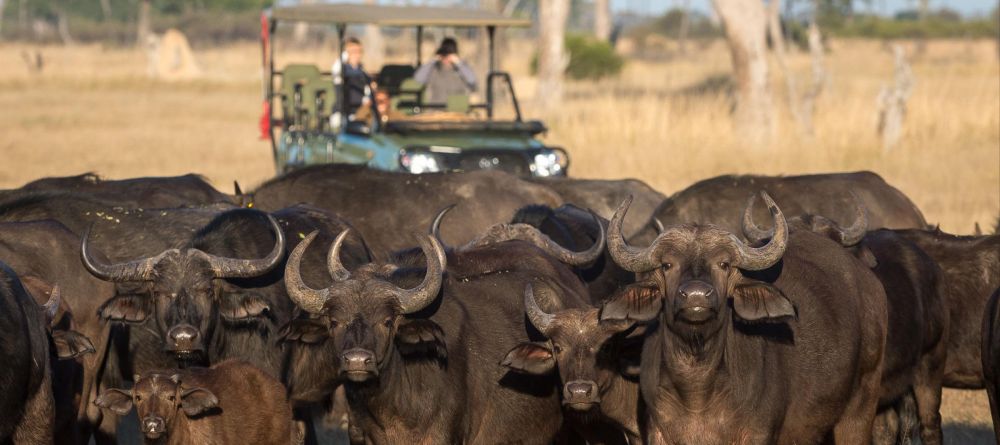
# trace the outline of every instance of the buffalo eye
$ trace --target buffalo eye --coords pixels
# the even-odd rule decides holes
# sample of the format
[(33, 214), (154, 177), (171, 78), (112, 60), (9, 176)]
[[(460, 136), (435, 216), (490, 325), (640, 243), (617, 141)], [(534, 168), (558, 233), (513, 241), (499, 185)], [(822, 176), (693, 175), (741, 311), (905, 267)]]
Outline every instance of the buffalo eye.
[(668, 270), (673, 266), (672, 263), (666, 262), (668, 263), (663, 263), (663, 268), (664, 270)]
[(388, 317), (383, 321), (383, 324), (387, 327), (393, 326), (392, 325), (394, 321), (394, 317), (390, 317), (392, 316)]
[(174, 402), (175, 400), (175, 396), (173, 395), (169, 395), (167, 399), (169, 400), (167, 401)]
[(723, 270), (728, 270), (730, 267), (730, 263), (726, 261), (723, 261), (719, 263), (719, 267)]
[(139, 394), (135, 395), (135, 400), (136, 402), (140, 402), (142, 399), (142, 398)]
[(330, 329), (334, 329), (334, 328), (338, 327), (339, 323), (335, 320), (333, 319), (329, 319), (329, 325)]
[(553, 351), (557, 354), (561, 353), (562, 352), (562, 348), (557, 344), (553, 344)]

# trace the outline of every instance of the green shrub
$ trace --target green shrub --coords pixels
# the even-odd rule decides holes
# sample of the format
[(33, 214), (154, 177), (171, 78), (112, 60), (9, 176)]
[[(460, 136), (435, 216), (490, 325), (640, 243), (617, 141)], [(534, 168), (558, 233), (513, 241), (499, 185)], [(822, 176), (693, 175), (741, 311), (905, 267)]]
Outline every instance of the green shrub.
[[(594, 80), (619, 75), (624, 65), (624, 58), (616, 53), (610, 43), (587, 36), (581, 35), (566, 35), (564, 45), (569, 57), (569, 62), (565, 71), (567, 77), (576, 80)], [(537, 74), (538, 54), (533, 55), (530, 67), (532, 74)]]

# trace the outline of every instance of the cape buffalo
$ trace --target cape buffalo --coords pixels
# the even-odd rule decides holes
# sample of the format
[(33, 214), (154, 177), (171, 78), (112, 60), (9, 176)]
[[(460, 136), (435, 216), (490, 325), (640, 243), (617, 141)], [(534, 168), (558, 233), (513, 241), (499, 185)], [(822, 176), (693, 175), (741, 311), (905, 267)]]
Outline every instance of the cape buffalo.
[(617, 264), (637, 274), (637, 282), (619, 297), (603, 305), (601, 320), (630, 320), (659, 323), (644, 341), (640, 370), (640, 389), (648, 414), (645, 438), (651, 443), (701, 444), (714, 443), (768, 444), (775, 443), (818, 444), (832, 437), (836, 443), (855, 444), (870, 442), (877, 407), (886, 331), (885, 296), (874, 274), (835, 243), (810, 232), (789, 233), (783, 214), (766, 193), (762, 193), (773, 219), (775, 234), (766, 245), (751, 248), (727, 231), (716, 226), (692, 224), (668, 227), (646, 248), (631, 247), (623, 238), (622, 221), (630, 202), (624, 201), (616, 213), (609, 228), (609, 249)]
[(323, 165), (296, 170), (264, 183), (246, 198), (256, 208), (270, 211), (304, 202), (333, 212), (354, 224), (375, 252), (392, 252), (409, 246), (394, 233), (412, 227), (427, 227), (441, 208), (459, 202), (452, 216), (463, 223), (444, 230), (444, 240), (451, 245), (464, 244), (495, 223), (507, 222), (517, 209), (529, 204), (559, 205), (562, 201), (558, 194), (543, 186), (530, 183), (501, 171), (474, 171), (459, 173), (437, 173), (417, 175), (370, 170), (363, 166)]
[(232, 198), (216, 190), (202, 176), (193, 174), (171, 177), (145, 177), (120, 180), (110, 180), (102, 179), (94, 173), (87, 173), (76, 176), (43, 178), (26, 184), (19, 189), (4, 191), (0, 191), (0, 200), (33, 192), (69, 192), (116, 202), (120, 205), (136, 208), (165, 208), (204, 205), (220, 203), (233, 204)]
[(635, 179), (607, 180), (595, 179), (582, 179), (562, 177), (548, 177), (544, 178), (530, 178), (526, 180), (547, 186), (559, 194), (565, 203), (574, 205), (594, 212), (604, 218), (610, 219), (619, 203), (629, 196), (633, 196), (633, 204), (630, 211), (630, 215), (624, 223), (624, 231), (628, 234), (635, 234), (641, 230), (648, 224), (653, 213), (666, 197), (642, 181)]
[[(791, 230), (811, 231), (829, 238), (845, 247), (853, 255), (871, 268), (881, 283), (887, 297), (888, 325), (881, 390), (880, 406), (899, 412), (884, 414), (893, 418), (908, 412), (901, 405), (910, 404), (909, 395), (913, 392), (920, 423), (922, 444), (942, 444), (941, 418), (939, 412), (949, 329), (947, 294), (943, 275), (934, 260), (913, 243), (887, 228), (868, 232), (866, 212), (858, 203), (854, 222), (847, 228), (829, 219), (818, 215), (801, 215), (787, 221)], [(876, 430), (876, 444), (907, 443), (910, 432), (906, 425), (897, 432), (891, 430), (894, 423), (886, 418)], [(759, 242), (770, 237), (772, 233), (760, 229), (753, 223), (751, 210), (754, 201), (752, 197), (744, 215), (744, 233), (750, 241)], [(904, 416), (901, 420), (905, 423), (910, 420)]]
[(54, 330), (51, 326), (60, 308), (59, 287), (53, 288), (47, 302), (43, 305), (38, 304), (25, 288), (15, 272), (5, 264), (0, 263), (0, 331), (5, 334), (4, 344), (0, 351), (0, 391), (3, 395), (0, 399), (0, 443), (29, 444), (52, 444), (55, 418), (55, 410), (53, 394), (53, 361), (62, 358), (74, 358), (94, 350), (88, 339), (73, 331)]
[(568, 423), (590, 443), (615, 444), (633, 444), (642, 443), (638, 422), (639, 404), (638, 380), (634, 376), (624, 376), (629, 368), (637, 364), (641, 342), (625, 338), (635, 324), (622, 320), (599, 321), (599, 309), (587, 306), (567, 309), (549, 314), (536, 302), (535, 293), (541, 294), (546, 301), (562, 298), (543, 286), (536, 292), (530, 283), (525, 290), (525, 309), (529, 322), (549, 340), (544, 342), (524, 342), (512, 349), (502, 361), (503, 365), (521, 373), (543, 376), (557, 373), (562, 384), (562, 400)]
[[(888, 184), (874, 172), (863, 172), (788, 176), (725, 175), (700, 181), (666, 199), (653, 214), (654, 218), (666, 225), (689, 223), (713, 224), (732, 233), (739, 233), (745, 203), (749, 196), (766, 189), (787, 215), (811, 214), (822, 215), (837, 221), (851, 220), (854, 204), (849, 193), (854, 192), (869, 213), (869, 228), (926, 228), (927, 224), (921, 212), (902, 192)], [(760, 222), (770, 216), (762, 209), (758, 208), (752, 216)]]
[[(424, 260), (367, 264), (351, 272), (339, 259), (346, 233), (338, 237), (329, 250), (329, 271), (335, 282), (325, 289), (313, 289), (298, 279), (302, 255), (314, 238), (312, 234), (291, 253), (286, 270), (286, 283), (290, 297), (303, 309), (317, 316), (317, 327), (310, 332), (339, 358), (339, 375), (343, 378), (351, 416), (352, 441), (375, 444), (416, 442), (443, 443), (550, 443), (562, 424), (558, 398), (553, 383), (506, 372), (496, 361), (519, 342), (529, 341), (520, 298), (508, 290), (541, 281), (570, 295), (585, 295), (586, 290), (565, 266), (525, 242), (513, 241), (447, 254), (433, 236), (420, 240)], [(406, 265), (418, 262), (426, 265), (417, 269)]]
[(898, 234), (914, 243), (930, 256), (942, 270), (946, 287), (950, 321), (947, 358), (943, 385), (950, 387), (977, 389), (984, 389), (981, 352), (981, 322), (989, 297), (1000, 285), (1000, 235), (977, 236), (957, 236), (944, 233), (939, 230), (900, 230)]
[(190, 368), (182, 370), (154, 370), (135, 377), (135, 384), (131, 390), (106, 389), (94, 403), (124, 417), (135, 407), (146, 443), (181, 444), (247, 444), (280, 445), (301, 443), (301, 432), (293, 426), (291, 408), (286, 399), (284, 387), (275, 378), (245, 362), (226, 361), (207, 368)]
[(96, 353), (83, 355), (81, 364), (74, 360), (65, 360), (55, 364), (56, 429), (57, 443), (81, 443), (101, 421), (100, 412), (88, 403), (97, 396), (97, 385), (101, 381), (105, 368), (110, 327), (98, 318), (98, 309), (103, 302), (114, 295), (114, 286), (90, 275), (80, 263), (78, 249), (79, 239), (61, 224), (51, 220), (25, 223), (0, 223), (0, 256), (9, 266), (17, 271), (24, 286), (38, 299), (49, 294), (57, 284), (61, 289), (61, 299), (65, 308), (58, 317), (59, 328), (77, 331), (91, 340), (96, 348)]
[(1000, 442), (1000, 394), (1000, 288), (998, 288), (989, 299), (983, 318), (982, 327), (982, 367), (984, 374), (985, 384), (989, 399), (995, 435)]

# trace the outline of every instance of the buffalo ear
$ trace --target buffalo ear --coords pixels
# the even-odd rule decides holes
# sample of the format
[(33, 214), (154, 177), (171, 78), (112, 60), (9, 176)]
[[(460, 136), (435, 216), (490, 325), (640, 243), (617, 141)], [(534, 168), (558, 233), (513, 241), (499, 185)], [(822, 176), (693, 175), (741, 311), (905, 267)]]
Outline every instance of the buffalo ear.
[(99, 407), (109, 409), (120, 416), (126, 416), (132, 409), (133, 405), (131, 392), (119, 389), (106, 389), (92, 402)]
[(286, 342), (299, 342), (307, 344), (317, 344), (323, 342), (329, 335), (327, 327), (319, 321), (310, 319), (294, 319), (281, 328), (278, 334), (279, 341)]
[(197, 387), (189, 389), (183, 391), (181, 395), (181, 407), (188, 417), (194, 417), (207, 412), (217, 407), (219, 402), (217, 397), (210, 391), (204, 388)]
[(88, 353), (94, 353), (96, 349), (88, 338), (79, 332), (70, 330), (56, 330), (51, 333), (56, 355), (60, 359), (70, 359), (78, 357)]
[(742, 282), (735, 287), (733, 294), (733, 308), (739, 319), (751, 322), (782, 322), (791, 320), (796, 317), (796, 310), (791, 301), (777, 288), (767, 283), (758, 281)]
[(657, 286), (651, 283), (635, 283), (624, 288), (614, 295), (603, 304), (600, 311), (599, 319), (603, 322), (610, 320), (628, 320), (644, 322), (656, 319), (662, 307), (662, 296)]
[(525, 374), (538, 375), (545, 375), (555, 371), (556, 363), (552, 351), (547, 347), (539, 343), (532, 342), (530, 343), (526, 342), (518, 345), (508, 352), (500, 364), (514, 371)]
[(407, 319), (400, 324), (395, 335), (395, 341), (398, 349), (402, 355), (407, 356), (427, 354), (443, 359), (447, 358), (447, 349), (443, 330), (437, 323), (426, 319)]
[(259, 317), (264, 316), (266, 312), (270, 311), (270, 307), (267, 303), (261, 296), (253, 294), (237, 294), (224, 293), (220, 301), (220, 314), (225, 321), (233, 323), (243, 323), (255, 321)]
[(144, 321), (149, 315), (148, 300), (142, 296), (134, 295), (120, 295), (112, 298), (103, 304), (98, 310), (99, 315), (103, 320), (131, 323), (139, 323)]

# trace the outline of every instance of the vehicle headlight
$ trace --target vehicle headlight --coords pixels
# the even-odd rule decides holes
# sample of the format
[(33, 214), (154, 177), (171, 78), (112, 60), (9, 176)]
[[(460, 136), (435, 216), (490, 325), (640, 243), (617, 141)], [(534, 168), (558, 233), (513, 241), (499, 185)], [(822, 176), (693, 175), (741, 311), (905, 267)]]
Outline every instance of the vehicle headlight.
[(560, 150), (546, 150), (534, 156), (534, 161), (530, 168), (534, 175), (542, 177), (565, 175), (564, 171), (566, 164), (566, 158), (564, 153)]
[(437, 157), (433, 154), (417, 152), (418, 153), (403, 153), (400, 157), (400, 165), (411, 173), (416, 174), (436, 172), (442, 171)]

